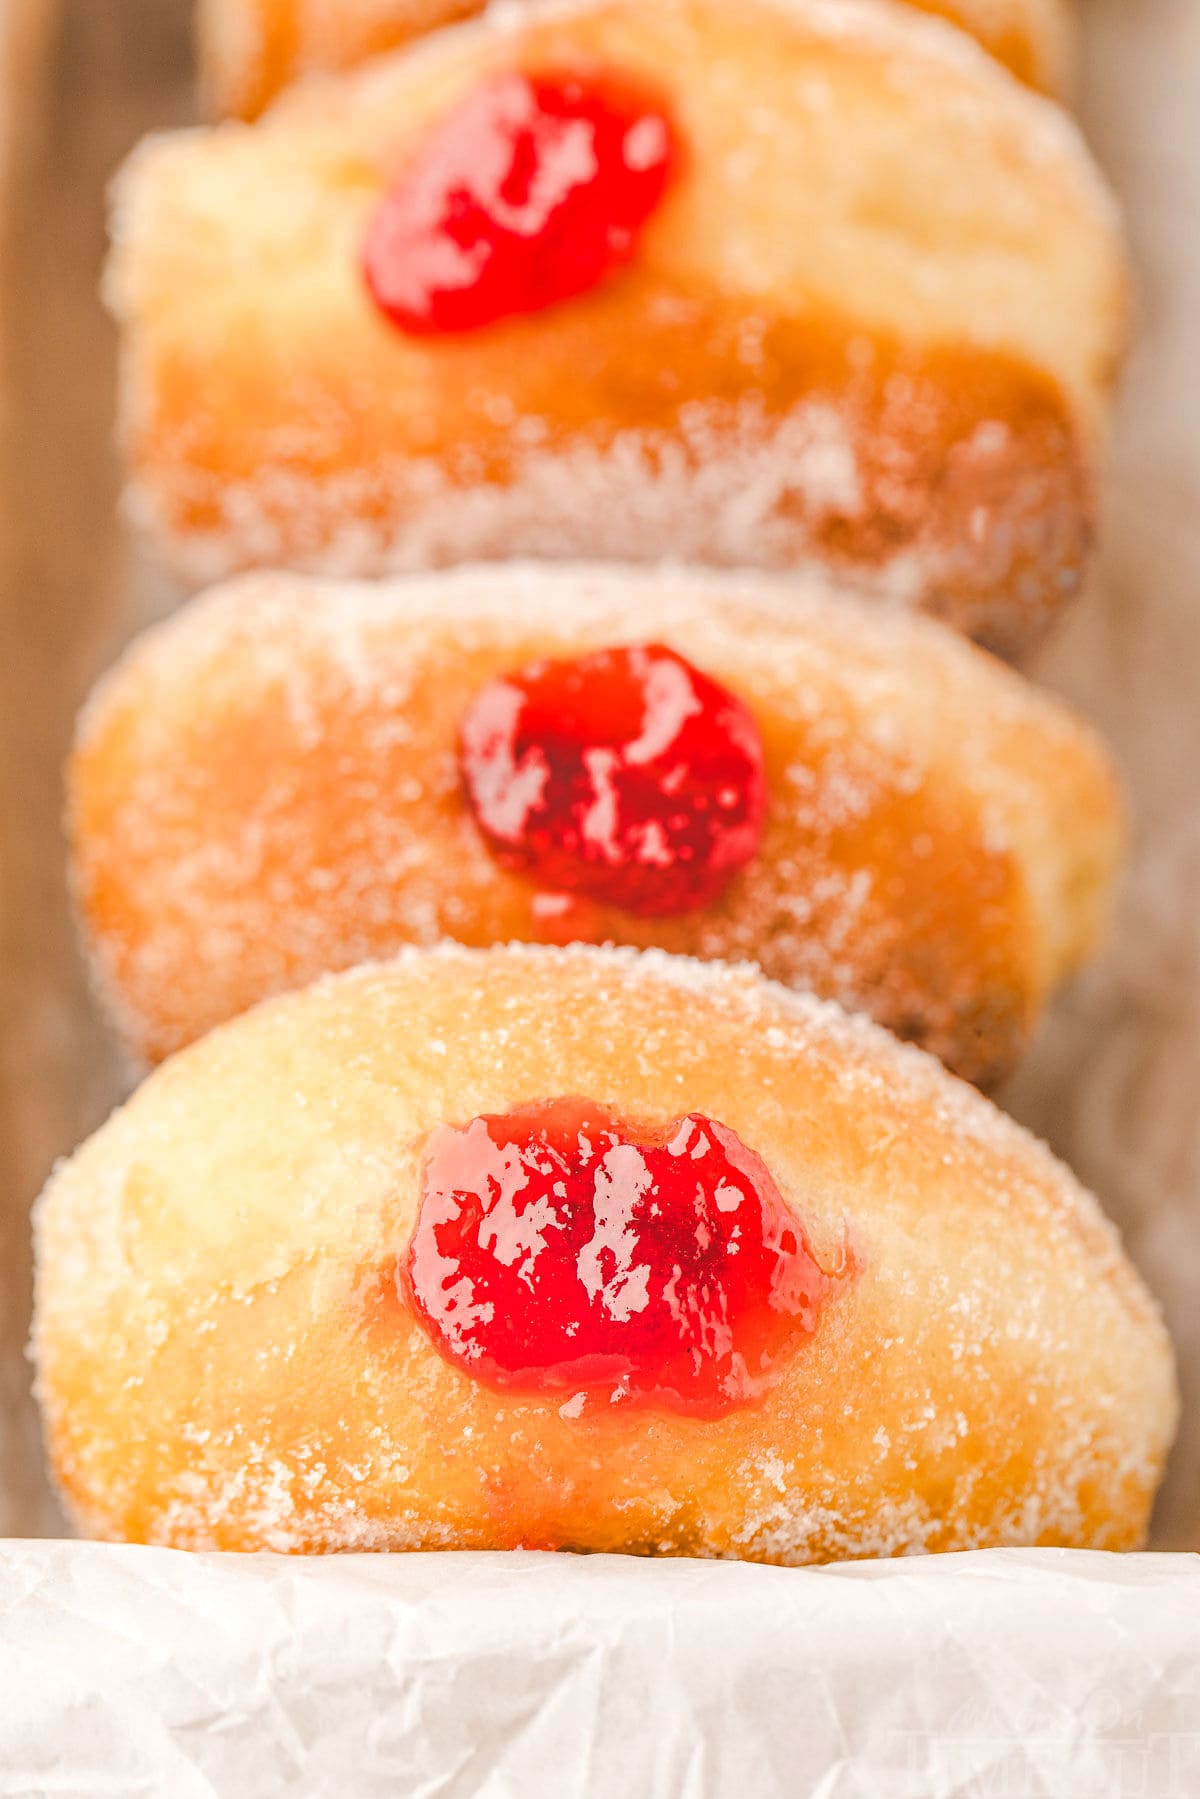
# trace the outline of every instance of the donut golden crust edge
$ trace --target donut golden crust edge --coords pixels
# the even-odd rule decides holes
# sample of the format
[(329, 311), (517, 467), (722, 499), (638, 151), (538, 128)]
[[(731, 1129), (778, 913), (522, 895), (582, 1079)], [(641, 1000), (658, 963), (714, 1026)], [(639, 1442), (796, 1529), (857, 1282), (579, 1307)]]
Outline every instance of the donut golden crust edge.
[[(1028, 650), (1080, 583), (1093, 533), (1095, 477), (1127, 321), (1126, 265), (1113, 206), (1074, 128), (1056, 107), (1020, 87), (966, 39), (908, 9), (865, 0), (753, 0), (733, 13), (723, 0), (570, 0), (486, 18), (288, 98), (259, 123), (150, 141), (118, 180), (108, 294), (123, 331), (122, 431), (130, 465), (129, 510), (184, 578), (200, 585), (252, 565), (369, 576), (495, 557), (661, 559), (785, 569), (821, 563), (894, 602), (927, 608), (1008, 655)], [(439, 342), (408, 336), (375, 310), (359, 271), (362, 237), (383, 192), (453, 106), (496, 70), (603, 69), (662, 94), (684, 147), (680, 170), (625, 270), (574, 301)]]
[[(480, 947), (508, 941), (613, 941), (721, 960), (753, 960), (772, 977), (862, 1010), (984, 1084), (1011, 1070), (1048, 995), (1092, 951), (1103, 932), (1124, 836), (1119, 790), (1104, 747), (1064, 705), (932, 622), (881, 610), (826, 586), (715, 572), (502, 564), (373, 588), (253, 575), (199, 600), (142, 639), (102, 684), (82, 717), (68, 779), (73, 886), (100, 993), (136, 1056), (155, 1061), (273, 992), (443, 936)], [(495, 860), (463, 797), (458, 734), (476, 693), (528, 663), (649, 642), (664, 644), (748, 705), (764, 741), (768, 804), (759, 852), (713, 905), (647, 918), (585, 896), (552, 894)]]
[[(212, 107), (219, 112), (253, 119), (289, 84), (317, 73), (350, 69), (367, 58), (403, 46), (421, 34), (457, 22), (485, 10), (481, 0), (330, 0), (199, 0), (198, 38), (205, 90)], [(965, 29), (1022, 80), (1054, 94), (1069, 88), (1074, 35), (1069, 0), (913, 0), (922, 9)]]
[[(36, 1375), (52, 1463), (79, 1525), (96, 1536), (198, 1548), (300, 1551), (538, 1547), (745, 1558), (782, 1563), (1010, 1543), (1130, 1548), (1140, 1544), (1177, 1411), (1171, 1353), (1158, 1315), (1094, 1202), (1048, 1152), (937, 1064), (870, 1025), (737, 970), (624, 951), (443, 948), (352, 972), (259, 1008), (170, 1061), (55, 1176), (37, 1209)], [(393, 1273), (413, 1231), (423, 1144), (431, 1130), (562, 1093), (583, 1093), (631, 1118), (671, 1120), (691, 1111), (719, 1120), (762, 1158), (826, 1268), (852, 1248), (856, 1269), (764, 1399), (714, 1420), (498, 1392), (444, 1358), (398, 1295)]]

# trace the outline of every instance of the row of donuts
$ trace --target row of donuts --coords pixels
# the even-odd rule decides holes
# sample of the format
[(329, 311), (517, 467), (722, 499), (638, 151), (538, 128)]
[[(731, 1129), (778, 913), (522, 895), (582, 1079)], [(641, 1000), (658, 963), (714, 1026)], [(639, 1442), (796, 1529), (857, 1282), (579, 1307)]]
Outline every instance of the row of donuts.
[[(1103, 750), (1062, 711), (970, 654), (831, 591), (845, 587), (936, 613), (1011, 651), (1026, 650), (1082, 575), (1107, 398), (1123, 325), (1124, 259), (1111, 204), (1073, 126), (947, 27), (873, 0), (757, 0), (734, 20), (723, 0), (679, 0), (651, 10), (612, 0), (518, 4), (287, 100), (264, 122), (150, 142), (118, 183), (110, 292), (124, 328), (124, 412), (132, 510), (192, 577), (265, 562), (331, 581), (490, 555), (736, 564), (727, 578), (561, 568), (412, 583), (370, 600), (294, 579), (211, 602), (129, 659), (88, 713), (71, 784), (78, 887), (102, 981), (139, 1056), (155, 1059), (273, 990), (411, 942), (596, 939), (758, 962), (768, 974), (862, 1009), (983, 1083), (1008, 1073), (1047, 996), (1098, 941), (1120, 849), (1119, 799)], [(705, 777), (698, 765), (665, 849), (640, 815), (596, 826), (613, 796), (584, 765), (628, 749), (597, 719), (576, 731), (555, 803), (575, 836), (574, 866), (532, 848), (551, 802), (498, 833), (466, 771), (474, 692), (544, 658), (576, 660), (655, 641), (751, 710), (752, 755), (738, 762), (747, 815), (695, 836)], [(364, 21), (357, 9), (236, 4), (202, 15), (209, 55), (342, 59)], [(519, 804), (540, 756), (567, 754), (562, 727), (528, 691), (510, 719), (505, 783), (490, 812)], [(282, 782), (334, 720), (345, 782)], [(646, 697), (652, 669), (618, 671), (609, 658), (605, 696)], [(206, 921), (230, 950), (217, 971), (197, 954)], [(410, 8), (371, 9), (384, 31), (421, 24)], [(276, 772), (247, 794), (229, 763)]]
[[(889, 0), (520, 1), (287, 95), (260, 121), (150, 141), (119, 181), (109, 293), (121, 324), (130, 511), (189, 581), (238, 575), (137, 642), (88, 703), (68, 778), (72, 880), (100, 994), (135, 1057), (165, 1064), (55, 1178), (39, 1206), (36, 1359), (52, 1464), (79, 1524), (103, 1537), (236, 1549), (547, 1547), (800, 1560), (1011, 1542), (1130, 1547), (1141, 1540), (1175, 1422), (1174, 1363), (1158, 1314), (1094, 1202), (1047, 1152), (904, 1036), (980, 1084), (1011, 1069), (1046, 999), (1101, 938), (1123, 841), (1118, 785), (1103, 746), (1071, 712), (947, 626), (1023, 655), (1082, 578), (1124, 311), (1124, 255), (1109, 200), (1072, 125), (949, 26)], [(479, 7), (211, 0), (200, 12), (211, 89), (248, 114), (307, 65), (337, 66)], [(1019, 73), (1052, 88), (1064, 78), (1057, 6), (932, 7), (988, 26)]]

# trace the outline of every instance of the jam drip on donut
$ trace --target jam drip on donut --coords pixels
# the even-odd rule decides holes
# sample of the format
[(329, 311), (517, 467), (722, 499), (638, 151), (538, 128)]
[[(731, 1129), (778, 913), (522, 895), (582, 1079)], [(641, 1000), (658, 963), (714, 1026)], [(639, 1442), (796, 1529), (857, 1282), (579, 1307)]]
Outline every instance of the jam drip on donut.
[(645, 916), (676, 914), (709, 906), (759, 849), (766, 807), (765, 753), (756, 720), (744, 703), (665, 646), (652, 644), (603, 650), (573, 660), (537, 662), (491, 682), (478, 693), (463, 723), (459, 745), (463, 784), (472, 815), (497, 859), (552, 892), (574, 893)]
[(826, 1275), (763, 1162), (728, 1127), (697, 1113), (676, 1120), (660, 1131), (636, 1128), (586, 1100), (570, 1097), (438, 1129), (429, 1141), (416, 1229), (398, 1283), (446, 1359), (492, 1386), (528, 1393), (565, 1393), (578, 1412), (590, 1398), (647, 1403), (713, 1418), (760, 1397), (778, 1377), (789, 1349), (815, 1331), (823, 1303), (839, 1277)]
[(640, 233), (666, 192), (677, 155), (672, 127), (665, 111), (609, 82), (509, 73), (496, 76), (474, 89), (436, 128), (377, 207), (370, 221), (362, 253), (367, 286), (381, 312), (406, 332), (426, 335), (472, 331), (508, 317), (536, 312), (590, 291), (633, 257)]

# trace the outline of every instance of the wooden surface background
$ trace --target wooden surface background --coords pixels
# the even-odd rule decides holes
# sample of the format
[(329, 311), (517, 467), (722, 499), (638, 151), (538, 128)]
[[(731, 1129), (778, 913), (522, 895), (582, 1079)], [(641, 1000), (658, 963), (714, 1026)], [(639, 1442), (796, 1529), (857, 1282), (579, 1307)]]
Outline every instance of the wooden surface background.
[[(0, 1535), (50, 1533), (62, 1528), (42, 1473), (24, 1353), (29, 1295), (28, 1207), (52, 1163), (100, 1120), (120, 1089), (120, 1069), (91, 1010), (72, 944), (58, 824), (60, 767), (74, 712), (91, 678), (163, 599), (118, 529), (112, 452), (113, 339), (96, 297), (106, 180), (123, 153), (144, 131), (187, 121), (192, 109), (186, 0), (0, 0), (0, 195), (6, 196), (0, 276), (0, 1216)], [(1108, 732), (1128, 774), (1138, 849), (1116, 938), (1105, 961), (1061, 1003), (1007, 1099), (1098, 1191), (1168, 1310), (1184, 1366), (1186, 1420), (1155, 1530), (1159, 1546), (1200, 1548), (1200, 357), (1200, 4), (1195, 0), (1085, 0), (1084, 123), (1126, 206), (1142, 283), (1143, 336), (1129, 373), (1114, 464), (1105, 553), (1094, 590), (1051, 647), (1039, 675), (1075, 698)]]

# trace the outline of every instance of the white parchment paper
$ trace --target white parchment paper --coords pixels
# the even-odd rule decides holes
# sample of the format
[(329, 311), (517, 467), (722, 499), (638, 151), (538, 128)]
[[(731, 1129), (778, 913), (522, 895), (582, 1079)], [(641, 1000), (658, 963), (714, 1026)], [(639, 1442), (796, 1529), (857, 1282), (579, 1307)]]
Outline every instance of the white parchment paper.
[(43, 1542), (0, 1545), (0, 1794), (105, 1795), (430, 1795), (636, 1795), (640, 1799), (762, 1799), (779, 1794), (944, 1799), (966, 1795), (1194, 1799), (1200, 1792), (1200, 1557), (1008, 1550), (811, 1570), (522, 1553), (319, 1558), (196, 1556), (161, 1550)]

